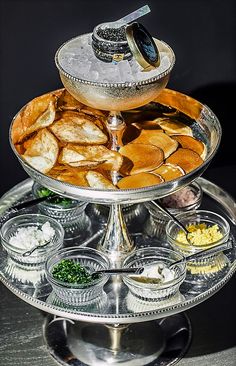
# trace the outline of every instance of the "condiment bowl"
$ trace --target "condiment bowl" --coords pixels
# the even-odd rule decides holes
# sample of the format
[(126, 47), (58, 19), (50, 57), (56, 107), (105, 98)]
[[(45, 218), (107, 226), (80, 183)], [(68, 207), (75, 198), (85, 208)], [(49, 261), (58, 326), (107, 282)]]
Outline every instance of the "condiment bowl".
[(124, 261), (123, 266), (124, 268), (143, 267), (148, 266), (155, 263), (162, 264), (167, 267), (175, 261), (183, 259), (182, 261), (174, 266), (171, 270), (173, 271), (174, 277), (173, 279), (155, 284), (151, 283), (140, 282), (135, 276), (129, 275), (123, 275), (123, 282), (127, 285), (129, 289), (132, 294), (140, 299), (148, 301), (156, 301), (165, 300), (175, 295), (179, 290), (180, 285), (181, 285), (185, 278), (186, 272), (186, 264), (183, 256), (179, 253), (172, 250), (160, 247), (145, 247), (137, 250), (127, 257)]
[[(59, 223), (54, 219), (44, 215), (38, 214), (25, 214), (16, 216), (10, 219), (3, 224), (0, 230), (0, 234), (1, 240), (2, 245), (7, 252), (9, 256), (13, 260), (19, 264), (24, 265), (35, 267), (36, 266), (44, 266), (46, 260), (48, 256), (58, 250), (62, 246), (64, 237), (64, 230), (60, 223)], [(17, 233), (19, 228), (30, 228), (35, 227), (40, 230), (41, 228), (47, 221), (54, 230), (54, 235), (48, 240), (48, 244), (41, 248), (36, 249), (32, 254), (28, 256), (22, 255), (31, 248), (24, 242), (22, 246), (19, 239), (18, 245), (10, 244), (10, 239), (14, 237)]]
[[(54, 203), (53, 200), (47, 200), (40, 203), (38, 205), (40, 212), (57, 220), (63, 225), (73, 221), (78, 220), (78, 218), (84, 211), (87, 205), (87, 202), (78, 201), (73, 199), (68, 199), (68, 202), (66, 204)], [(35, 198), (41, 197), (43, 187), (35, 182), (32, 188), (32, 192)]]
[[(91, 220), (87, 215), (85, 211), (86, 207), (88, 203), (86, 202), (76, 200), (67, 198), (62, 196), (58, 196), (59, 200), (49, 199), (42, 202), (38, 204), (38, 208), (40, 212), (45, 215), (53, 218), (57, 220), (63, 226), (65, 233), (65, 240), (77, 239), (80, 238), (82, 242), (89, 236), (91, 229)], [(44, 188), (39, 184), (35, 182), (32, 187), (32, 192), (34, 197), (37, 198), (41, 197)], [(60, 198), (61, 198), (62, 203), (60, 203)]]
[[(226, 250), (227, 248), (227, 243), (229, 239), (230, 227), (227, 221), (223, 217), (216, 213), (208, 211), (202, 210), (197, 210), (179, 214), (178, 213), (177, 218), (185, 225), (183, 226), (188, 227), (188, 225), (205, 224), (209, 227), (217, 224), (222, 235), (222, 239), (206, 243), (202, 242), (198, 244), (194, 244), (184, 243), (176, 240), (177, 235), (181, 229), (178, 226), (175, 222), (171, 221), (167, 224), (166, 229), (166, 233), (168, 242), (172, 248), (180, 253), (185, 256), (195, 253), (201, 250), (207, 249), (220, 244), (226, 243)], [(216, 272), (222, 269), (228, 262), (226, 256), (222, 253), (209, 254), (209, 253), (204, 254), (199, 258), (193, 260), (187, 264), (187, 269), (193, 274), (203, 274), (205, 275)]]
[(88, 272), (92, 273), (92, 272), (109, 268), (109, 262), (106, 256), (95, 249), (74, 247), (75, 248), (65, 248), (49, 257), (46, 263), (46, 275), (55, 293), (65, 304), (74, 305), (79, 305), (82, 303), (89, 302), (103, 295), (103, 285), (107, 282), (109, 275), (104, 274), (93, 280), (90, 283), (80, 284), (64, 282), (53, 277), (53, 269), (63, 260), (70, 260), (83, 266)]
[[(193, 182), (189, 185), (181, 189), (175, 193), (161, 199), (159, 200), (163, 207), (167, 208), (171, 214), (176, 215), (193, 210), (197, 210), (201, 205), (202, 199), (203, 194), (202, 189), (198, 183)], [(150, 214), (150, 216), (145, 225), (144, 231), (148, 236), (153, 237), (157, 237), (162, 240), (166, 240), (166, 232), (165, 228), (170, 219), (167, 215), (160, 211), (153, 205), (149, 203), (145, 203), (148, 209)], [(177, 203), (178, 199), (183, 192), (186, 188), (191, 190), (195, 197), (194, 202), (187, 203), (187, 199), (185, 206), (182, 201), (182, 207), (177, 207)], [(170, 204), (173, 203), (173, 206)]]

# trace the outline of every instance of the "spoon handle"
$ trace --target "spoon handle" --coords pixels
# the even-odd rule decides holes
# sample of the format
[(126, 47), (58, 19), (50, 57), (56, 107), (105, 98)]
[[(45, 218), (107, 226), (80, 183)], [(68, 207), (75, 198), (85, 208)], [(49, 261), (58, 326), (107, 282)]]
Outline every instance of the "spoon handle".
[(41, 202), (42, 202), (49, 198), (47, 197), (42, 197), (38, 198), (26, 201), (22, 203), (15, 205), (10, 208), (10, 211), (16, 213), (14, 212), (18, 212), (20, 210), (36, 205)]
[(154, 202), (156, 201), (151, 201), (152, 206), (153, 205), (159, 210), (163, 213), (170, 217), (181, 229), (185, 232), (186, 236), (190, 233), (189, 232), (181, 222), (165, 208), (159, 203)]
[(142, 7), (125, 16), (120, 19), (116, 21), (115, 22), (115, 23), (126, 24), (127, 24), (145, 15), (151, 11), (148, 5), (146, 5)]
[[(210, 248), (205, 249), (187, 256), (185, 258), (186, 261), (191, 261), (191, 260), (202, 256), (202, 254), (206, 253), (215, 254), (224, 250), (226, 250), (232, 248), (232, 244), (230, 241), (217, 245)], [(182, 260), (179, 260), (172, 263), (171, 263), (169, 267), (171, 267), (177, 264), (182, 262)]]
[(44, 244), (40, 245), (38, 245), (23, 253), (22, 255), (23, 257), (27, 257), (31, 255), (33, 252), (39, 248), (43, 248), (44, 247), (50, 243), (50, 241), (45, 242)]
[(94, 272), (93, 273), (92, 275), (97, 274), (103, 274), (105, 273), (113, 275), (122, 274), (126, 274), (124, 273), (130, 274), (128, 273), (135, 274), (139, 274), (143, 272), (143, 267), (140, 267), (136, 268), (122, 268), (110, 269), (102, 270)]

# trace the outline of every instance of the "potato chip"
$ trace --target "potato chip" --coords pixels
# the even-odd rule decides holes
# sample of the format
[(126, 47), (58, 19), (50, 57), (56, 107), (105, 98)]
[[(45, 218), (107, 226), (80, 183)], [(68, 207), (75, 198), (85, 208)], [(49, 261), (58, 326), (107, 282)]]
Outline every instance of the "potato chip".
[(45, 128), (38, 132), (36, 136), (27, 141), (27, 148), (23, 156), (24, 159), (32, 166), (36, 169), (43, 173), (49, 172), (56, 163), (59, 151), (58, 144), (56, 138)]
[(12, 128), (11, 134), (12, 140), (14, 144), (21, 142), (26, 136), (39, 129), (50, 125), (53, 121), (55, 117), (55, 108), (58, 98), (58, 93), (49, 93), (41, 96), (34, 99), (25, 106), (17, 116), (14, 121)]
[(123, 158), (118, 152), (110, 150), (102, 145), (90, 146), (84, 146), (68, 144), (68, 146), (62, 149), (59, 159), (61, 163), (70, 165), (75, 167), (79, 167), (86, 166), (91, 168), (100, 165), (101, 168), (105, 170), (118, 171), (122, 164)]
[(67, 111), (62, 113), (62, 117), (58, 120), (51, 126), (51, 130), (60, 141), (64, 142), (68, 142), (77, 143), (85, 145), (95, 145), (104, 144), (108, 141), (107, 135), (103, 133), (101, 129), (96, 126), (89, 117), (84, 114), (78, 112), (72, 111)]
[(117, 187), (113, 185), (111, 181), (110, 181), (101, 174), (101, 173), (93, 171), (89, 171), (86, 175), (86, 178), (88, 182), (88, 184), (91, 188), (102, 189), (117, 189)]

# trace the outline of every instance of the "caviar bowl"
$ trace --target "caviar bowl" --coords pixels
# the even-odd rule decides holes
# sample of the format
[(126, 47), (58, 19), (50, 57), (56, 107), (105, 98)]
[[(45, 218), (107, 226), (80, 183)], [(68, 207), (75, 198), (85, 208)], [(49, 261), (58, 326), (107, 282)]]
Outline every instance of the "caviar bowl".
[[(193, 210), (197, 210), (200, 206), (202, 201), (203, 193), (201, 186), (197, 182), (192, 182), (192, 183), (176, 192), (159, 200), (162, 205), (163, 206), (174, 215), (175, 215)], [(158, 210), (158, 208), (151, 203), (147, 201), (146, 206), (150, 214), (150, 218), (146, 221), (144, 229), (145, 234), (151, 237), (157, 237), (161, 240), (166, 241), (166, 226), (170, 219), (169, 217), (162, 212)], [(186, 195), (191, 195), (190, 200), (186, 199)], [(177, 207), (179, 199), (180, 200), (179, 207)]]
[(180, 262), (172, 267), (170, 271), (172, 272), (172, 278), (171, 278), (159, 283), (142, 282), (135, 276), (123, 275), (123, 280), (129, 289), (131, 294), (144, 301), (157, 301), (166, 300), (174, 296), (178, 293), (180, 285), (181, 285), (185, 278), (186, 272), (186, 264), (183, 255), (172, 250), (160, 247), (145, 247), (137, 250), (126, 258), (123, 264), (124, 268), (144, 267), (148, 268), (148, 266), (161, 264), (168, 268), (172, 263), (178, 260)]
[[(66, 304), (78, 306), (82, 303), (87, 303), (103, 295), (103, 287), (109, 277), (108, 275), (100, 275), (93, 279), (91, 278), (83, 283), (71, 283), (64, 280), (65, 268), (64, 263), (67, 267), (66, 270), (67, 274), (71, 267), (80, 265), (86, 272), (91, 274), (92, 272), (109, 268), (109, 262), (106, 256), (94, 249), (90, 248), (83, 248), (76, 247), (72, 248), (64, 248), (49, 257), (46, 263), (46, 275), (52, 287), (54, 292), (61, 301)], [(61, 279), (55, 278), (55, 268), (58, 274), (58, 265), (64, 266), (62, 276), (60, 275)]]
[[(225, 243), (225, 249), (229, 248), (229, 241), (230, 227), (227, 221), (223, 217), (216, 213), (209, 211), (199, 210), (178, 214), (177, 217), (184, 226), (188, 228), (193, 227), (201, 227), (198, 225), (205, 225), (206, 228), (212, 228), (213, 232), (210, 234), (212, 239), (202, 236), (199, 243), (191, 244), (180, 241), (176, 239), (180, 229), (176, 223), (170, 220), (166, 227), (166, 233), (168, 242), (173, 249), (186, 256), (196, 253), (202, 250), (214, 247)], [(204, 277), (216, 273), (224, 268), (228, 263), (227, 257), (221, 252), (213, 252), (204, 254), (196, 259), (190, 261), (187, 265), (187, 270), (193, 275), (204, 275)], [(215, 230), (221, 234), (219, 237), (218, 233), (214, 241)]]
[[(64, 234), (64, 230), (60, 223), (54, 219), (44, 215), (38, 214), (25, 214), (16, 216), (6, 221), (2, 226), (0, 230), (1, 243), (3, 247), (7, 252), (9, 257), (20, 265), (25, 265), (34, 267), (37, 266), (44, 266), (47, 257), (59, 249), (60, 249), (63, 244)], [(40, 243), (36, 241), (31, 240), (30, 233), (33, 229), (37, 229), (38, 233), (33, 235), (44, 235), (41, 239), (45, 242), (41, 242), (42, 248), (40, 248)], [(32, 249), (36, 245), (32, 243), (38, 243), (39, 247), (29, 255), (24, 255), (24, 253)]]

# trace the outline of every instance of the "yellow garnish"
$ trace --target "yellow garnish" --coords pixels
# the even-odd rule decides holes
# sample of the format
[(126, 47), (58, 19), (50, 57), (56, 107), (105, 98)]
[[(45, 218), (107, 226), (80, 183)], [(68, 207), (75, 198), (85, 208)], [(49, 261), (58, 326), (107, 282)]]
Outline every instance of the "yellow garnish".
[[(203, 223), (201, 224), (191, 224), (187, 226), (188, 231), (190, 232), (188, 235), (188, 240), (194, 245), (198, 246), (210, 244), (216, 242), (221, 239), (223, 235), (220, 230), (218, 225), (216, 224), (212, 226), (207, 227), (207, 225)], [(186, 238), (186, 234), (181, 230), (177, 233), (176, 239), (177, 241), (185, 244), (189, 244)]]

